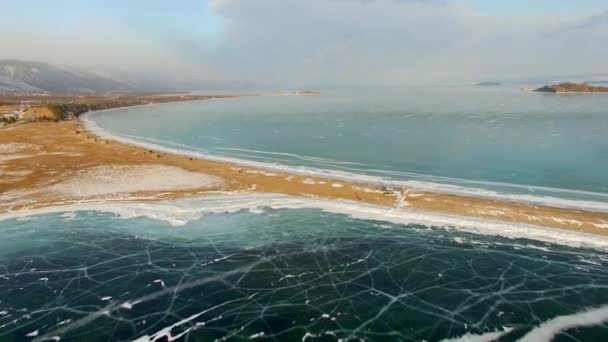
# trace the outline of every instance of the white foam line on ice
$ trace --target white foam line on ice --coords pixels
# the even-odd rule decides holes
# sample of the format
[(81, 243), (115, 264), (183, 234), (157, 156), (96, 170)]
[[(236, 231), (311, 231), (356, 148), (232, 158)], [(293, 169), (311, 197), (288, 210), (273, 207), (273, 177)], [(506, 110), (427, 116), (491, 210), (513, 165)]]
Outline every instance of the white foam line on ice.
[(150, 202), (108, 202), (85, 203), (56, 207), (19, 211), (0, 215), (0, 219), (20, 218), (33, 215), (77, 211), (96, 211), (113, 213), (124, 219), (143, 217), (167, 222), (175, 226), (185, 225), (189, 222), (211, 214), (233, 213), (241, 211), (260, 212), (265, 208), (278, 209), (299, 209), (308, 208), (319, 209), (332, 213), (348, 215), (354, 218), (384, 221), (399, 224), (417, 224), (436, 227), (448, 227), (475, 234), (500, 236), (510, 238), (525, 238), (562, 245), (608, 250), (608, 237), (572, 231), (522, 224), (515, 224), (484, 219), (464, 217), (452, 215), (426, 212), (407, 208), (390, 208), (349, 201), (328, 200), (304, 197), (296, 197), (278, 194), (242, 193), (211, 195), (170, 201)]
[(602, 324), (608, 322), (608, 305), (605, 305), (598, 308), (586, 310), (582, 312), (570, 315), (560, 316), (547, 321), (541, 324), (536, 328), (531, 331), (518, 341), (522, 342), (543, 342), (552, 341), (556, 335), (567, 330), (579, 327), (589, 327)]
[[(603, 212), (608, 212), (608, 202), (602, 202), (586, 200), (576, 200), (556, 197), (522, 194), (512, 194), (477, 188), (415, 180), (409, 180), (403, 181), (387, 179), (382, 177), (335, 170), (320, 169), (309, 167), (299, 167), (270, 163), (213, 155), (200, 150), (188, 150), (159, 145), (159, 143), (146, 142), (141, 139), (112, 133), (100, 127), (92, 118), (95, 114), (108, 111), (109, 110), (90, 112), (81, 116), (82, 122), (88, 130), (102, 138), (115, 140), (126, 144), (168, 153), (201, 159), (263, 169), (269, 171), (296, 174), (304, 176), (325, 178), (347, 182), (362, 183), (399, 188), (404, 187), (425, 191), (447, 194), (460, 195), (514, 202), (518, 202), (562, 208), (589, 210)], [(584, 191), (528, 186), (513, 184), (469, 181), (449, 179), (451, 181), (456, 181), (473, 184), (480, 184), (519, 188), (531, 188), (541, 190), (608, 198), (607, 194)]]
[(511, 328), (503, 328), (503, 331), (492, 332), (479, 335), (470, 334), (468, 333), (460, 337), (440, 340), (440, 342), (488, 342), (497, 341), (501, 337), (509, 333), (514, 329)]
[(256, 154), (260, 154), (278, 156), (285, 156), (306, 161), (320, 162), (323, 163), (334, 164), (357, 165), (363, 165), (365, 164), (351, 162), (341, 161), (325, 158), (310, 156), (305, 156), (292, 153), (263, 151), (247, 149), (237, 148), (220, 147), (216, 147), (213, 149), (221, 150), (246, 152)]
[(179, 339), (192, 331), (196, 329), (196, 325), (193, 326), (191, 325), (175, 335), (173, 335), (172, 330), (177, 327), (188, 324), (202, 315), (211, 311), (213, 311), (226, 305), (247, 299), (246, 297), (244, 298), (239, 298), (234, 300), (228, 301), (197, 313), (181, 320), (169, 326), (163, 328), (150, 336), (146, 335), (139, 337), (131, 342), (154, 342), (159, 340), (165, 338), (169, 341), (175, 341)]

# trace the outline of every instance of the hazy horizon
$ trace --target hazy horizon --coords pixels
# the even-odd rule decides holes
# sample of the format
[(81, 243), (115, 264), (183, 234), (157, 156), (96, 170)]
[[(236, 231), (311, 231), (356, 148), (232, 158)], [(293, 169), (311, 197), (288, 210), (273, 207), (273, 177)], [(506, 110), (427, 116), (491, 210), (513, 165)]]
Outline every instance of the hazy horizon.
[(478, 0), (321, 0), (299, 1), (264, 0), (254, 1), (232, 0), (182, 1), (178, 5), (162, 1), (93, 1), (85, 3), (72, 0), (62, 0), (49, 3), (28, 0), (4, 5), (0, 23), (0, 59), (17, 59), (41, 61), (64, 66), (102, 71), (149, 73), (188, 80), (192, 79), (221, 84), (250, 82), (260, 86), (337, 85), (380, 85), (487, 80), (513, 81), (572, 75), (608, 75), (608, 44), (602, 44), (608, 34), (608, 4), (598, 0), (570, 1), (536, 1), (532, 3), (521, 0), (502, 3)]

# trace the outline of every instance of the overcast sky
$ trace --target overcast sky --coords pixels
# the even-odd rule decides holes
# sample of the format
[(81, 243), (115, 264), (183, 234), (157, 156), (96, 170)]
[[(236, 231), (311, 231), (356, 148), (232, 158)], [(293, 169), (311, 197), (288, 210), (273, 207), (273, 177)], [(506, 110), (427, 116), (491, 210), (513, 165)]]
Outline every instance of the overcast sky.
[(311, 0), (178, 0), (89, 0), (20, 0), (3, 3), (0, 16), (0, 57), (45, 61), (57, 64), (98, 69), (118, 69), (160, 73), (218, 81), (252, 82), (265, 85), (406, 84), (417, 82), (455, 82), (475, 80), (512, 80), (551, 75), (608, 74), (608, 2), (604, 0)]

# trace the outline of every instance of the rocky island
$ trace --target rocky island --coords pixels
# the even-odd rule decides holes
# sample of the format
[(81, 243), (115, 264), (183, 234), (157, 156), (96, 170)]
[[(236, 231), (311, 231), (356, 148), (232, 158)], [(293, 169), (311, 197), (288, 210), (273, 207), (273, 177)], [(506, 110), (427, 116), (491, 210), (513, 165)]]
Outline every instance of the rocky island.
[(298, 95), (319, 95), (321, 94), (319, 90), (305, 90), (301, 91), (295, 93)]
[(587, 83), (577, 83), (568, 82), (552, 85), (548, 85), (534, 90), (540, 92), (561, 93), (608, 93), (608, 87), (600, 86), (594, 86)]

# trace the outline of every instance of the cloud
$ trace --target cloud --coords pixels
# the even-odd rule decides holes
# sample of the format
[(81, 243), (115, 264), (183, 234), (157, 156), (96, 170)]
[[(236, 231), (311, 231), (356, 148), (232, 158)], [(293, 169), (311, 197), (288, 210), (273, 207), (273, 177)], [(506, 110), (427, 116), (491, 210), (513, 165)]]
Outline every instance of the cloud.
[[(599, 44), (608, 32), (603, 17), (585, 18), (539, 18), (495, 17), (484, 15), (469, 8), (445, 1), (351, 0), (330, 1), (322, 0), (296, 1), (270, 0), (247, 1), (239, 0), (214, 0), (211, 5), (214, 12), (224, 18), (222, 60), (240, 75), (273, 83), (289, 82), (300, 83), (404, 83), (497, 78), (519, 78), (537, 75), (608, 71), (607, 50)], [(581, 23), (594, 22), (581, 29)]]
[(583, 21), (583, 22), (580, 26), (583, 28), (592, 28), (602, 26), (606, 27), (607, 25), (608, 27), (608, 10), (600, 14), (592, 16)]
[(216, 79), (216, 75), (206, 62), (194, 60), (188, 55), (181, 54), (170, 47), (171, 45), (143, 32), (137, 31), (125, 25), (115, 22), (97, 20), (93, 17), (70, 23), (65, 28), (44, 30), (23, 28), (0, 29), (0, 59), (9, 58), (47, 62), (61, 66), (86, 69), (140, 73), (149, 73), (161, 75), (172, 75), (176, 77), (191, 77), (195, 75), (202, 75)]
[(440, 2), (408, 1), (287, 1), (265, 0), (250, 2), (226, 0), (213, 2), (214, 10), (224, 18), (225, 28), (224, 34), (225, 54), (230, 62), (246, 74), (256, 75), (275, 82), (285, 79), (301, 82), (313, 82), (317, 80), (335, 80), (339, 82), (365, 82), (373, 73), (381, 78), (403, 73), (403, 65), (416, 66), (424, 58), (456, 43), (450, 36), (467, 36), (471, 29)]
[(608, 73), (608, 44), (602, 44), (608, 34), (608, 11), (589, 18), (567, 17), (500, 17), (484, 14), (453, 0), (210, 0), (208, 12), (215, 16), (222, 25), (213, 33), (213, 39), (177, 31), (164, 34), (162, 40), (154, 32), (134, 31), (127, 25), (93, 20), (74, 24), (67, 30), (50, 34), (43, 31), (19, 32), (0, 32), (0, 42), (3, 47), (0, 56), (48, 60), (55, 63), (127, 68), (140, 71), (167, 73), (177, 77), (222, 81), (253, 82), (263, 85), (282, 86), (360, 84), (390, 84), (497, 79), (518, 79), (544, 75)]

